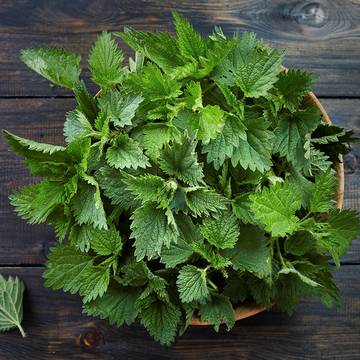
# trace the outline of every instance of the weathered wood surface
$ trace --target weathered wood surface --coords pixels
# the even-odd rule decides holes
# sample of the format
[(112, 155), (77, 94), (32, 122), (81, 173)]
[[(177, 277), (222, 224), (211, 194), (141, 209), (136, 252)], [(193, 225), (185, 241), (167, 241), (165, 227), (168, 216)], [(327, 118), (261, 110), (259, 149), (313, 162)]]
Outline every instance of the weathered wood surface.
[(360, 96), (360, 2), (356, 0), (276, 0), (272, 1), (260, 0), (204, 0), (196, 1), (182, 0), (153, 1), (113, 0), (101, 1), (95, 0), (77, 1), (59, 0), (55, 1), (35, 0), (0, 0), (0, 96), (51, 96), (69, 93), (58, 88), (50, 88), (47, 82), (41, 79), (27, 69), (18, 59), (19, 49), (37, 46), (60, 46), (80, 53), (85, 57), (96, 35), (103, 29), (114, 30), (122, 30), (124, 26), (132, 26), (144, 30), (172, 30), (170, 10), (178, 10), (187, 16), (203, 34), (209, 33), (214, 25), (221, 25), (226, 33), (231, 34), (235, 29), (253, 31), (280, 48), (288, 48), (285, 65), (300, 67), (312, 71), (320, 76), (315, 88), (316, 94), (324, 96)]
[[(26, 170), (20, 159), (8, 151), (1, 137), (0, 142), (0, 164), (1, 168), (0, 177), (0, 264), (39, 264), (43, 263), (48, 249), (54, 241), (53, 230), (48, 226), (44, 225), (30, 226), (16, 216), (8, 202), (8, 196), (11, 191), (34, 180)], [(73, 99), (1, 99), (0, 104), (0, 128), (6, 129), (19, 135), (36, 140), (50, 143), (61, 144), (63, 140), (62, 133), (62, 127), (66, 111), (70, 110), (74, 105)], [(329, 99), (323, 99), (322, 101), (334, 123), (357, 129), (358, 136), (360, 133), (359, 117), (360, 99), (343, 100)], [(359, 167), (360, 146), (355, 145), (353, 152), (345, 158), (346, 171), (345, 188), (345, 207), (350, 207), (360, 210)], [(343, 262), (360, 264), (360, 241), (356, 241), (349, 253), (344, 256)]]
[(354, 360), (359, 358), (360, 350), (360, 303), (358, 296), (360, 289), (360, 266), (345, 265), (335, 276), (342, 295), (342, 308), (326, 310), (316, 300), (306, 300), (301, 303), (296, 313), (291, 317), (275, 310), (238, 322), (229, 334), (223, 328), (218, 335), (210, 327), (192, 327), (170, 348), (161, 347), (150, 338), (142, 327), (138, 324), (118, 329), (109, 326), (103, 321), (81, 315), (81, 303), (77, 297), (51, 291), (43, 288), (40, 268), (2, 268), (0, 271), (5, 274), (19, 275), (26, 282), (24, 327), (28, 337), (22, 340), (17, 330), (0, 335), (0, 359), (5, 360), (34, 359), (39, 360), (88, 359), (125, 360), (142, 359), (150, 360), (171, 359), (191, 360), (200, 359), (260, 359), (275, 360), (312, 359), (316, 360), (324, 359)]

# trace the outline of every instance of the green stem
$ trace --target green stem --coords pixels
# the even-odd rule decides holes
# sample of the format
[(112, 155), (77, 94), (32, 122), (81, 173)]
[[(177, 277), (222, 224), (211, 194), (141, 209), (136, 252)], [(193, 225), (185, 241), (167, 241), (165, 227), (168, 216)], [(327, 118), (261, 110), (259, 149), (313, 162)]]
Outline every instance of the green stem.
[(17, 326), (23, 338), (27, 337), (26, 336), (26, 334), (23, 328), (19, 322), (17, 325)]
[(280, 258), (281, 263), (283, 267), (286, 267), (286, 265), (282, 256), (280, 248), (279, 240), (277, 237), (276, 242), (276, 244), (279, 258)]
[(210, 286), (213, 287), (214, 290), (218, 291), (218, 288), (216, 284), (209, 278), (207, 278), (207, 280)]

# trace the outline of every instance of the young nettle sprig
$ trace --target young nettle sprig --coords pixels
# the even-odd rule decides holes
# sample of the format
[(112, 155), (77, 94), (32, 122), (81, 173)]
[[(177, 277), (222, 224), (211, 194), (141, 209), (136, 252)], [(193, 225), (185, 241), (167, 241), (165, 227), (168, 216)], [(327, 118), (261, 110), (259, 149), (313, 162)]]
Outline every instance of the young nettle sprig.
[(155, 339), (166, 345), (172, 343), (178, 331), (182, 334), (195, 316), (219, 329), (222, 322), (230, 329), (235, 323), (234, 309), (242, 302), (251, 302), (269, 308), (274, 305), (291, 313), (303, 296), (318, 296), (327, 307), (339, 303), (339, 295), (331, 274), (330, 257), (339, 267), (341, 258), (360, 231), (359, 215), (354, 211), (336, 209), (336, 165), (353, 140), (352, 132), (324, 123), (320, 112), (303, 101), (313, 81), (313, 76), (300, 70), (282, 71), (283, 53), (266, 45), (251, 32), (226, 37), (219, 27), (207, 38), (202, 37), (181, 15), (174, 13), (176, 35), (159, 32), (143, 32), (127, 28), (122, 33), (114, 33), (137, 52), (123, 65), (124, 55), (111, 34), (103, 31), (92, 47), (88, 61), (92, 81), (99, 86), (90, 92), (81, 78), (80, 56), (61, 49), (28, 49), (21, 52), (21, 59), (31, 68), (54, 83), (73, 90), (77, 104), (67, 115), (64, 127), (65, 145), (40, 144), (5, 131), (5, 136), (10, 148), (23, 158), (30, 172), (43, 179), (16, 192), (9, 198), (19, 215), (33, 224), (47, 222), (53, 225), (59, 242), (51, 249), (44, 274), (45, 286), (79, 294), (83, 299), (84, 313), (108, 319), (114, 325), (131, 324), (137, 318)]

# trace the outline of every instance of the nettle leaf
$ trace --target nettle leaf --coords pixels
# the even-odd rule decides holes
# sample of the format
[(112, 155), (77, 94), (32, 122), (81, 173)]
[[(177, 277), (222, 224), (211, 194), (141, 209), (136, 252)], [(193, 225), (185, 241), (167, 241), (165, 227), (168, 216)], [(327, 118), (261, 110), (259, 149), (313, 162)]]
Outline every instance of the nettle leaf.
[(152, 123), (146, 125), (144, 129), (143, 143), (146, 153), (150, 158), (154, 159), (158, 159), (161, 151), (164, 147), (164, 146), (170, 142), (181, 142), (181, 133), (173, 124), (169, 123)]
[(268, 129), (269, 123), (262, 118), (250, 113), (249, 115), (245, 115), (244, 124), (247, 129), (246, 132), (246, 139), (239, 137), (239, 145), (235, 148), (231, 157), (231, 162), (234, 167), (239, 164), (245, 169), (249, 169), (252, 171), (258, 170), (262, 172), (269, 170), (272, 164), (271, 158), (271, 154), (273, 135)]
[(127, 186), (127, 189), (134, 195), (136, 200), (139, 200), (143, 203), (150, 202), (154, 202), (159, 203), (159, 206), (165, 208), (169, 205), (172, 199), (177, 188), (177, 182), (172, 180), (166, 181), (158, 176), (149, 174), (136, 177), (128, 174), (124, 174), (124, 182)]
[(177, 286), (179, 293), (180, 298), (182, 302), (186, 303), (190, 302), (195, 301), (203, 302), (207, 300), (210, 294), (209, 290), (207, 286), (206, 274), (206, 270), (198, 268), (192, 265), (187, 265), (182, 267), (177, 278)]
[(316, 244), (316, 240), (313, 235), (309, 232), (308, 231), (300, 230), (291, 236), (286, 239), (284, 244), (284, 248), (286, 252), (297, 256), (302, 256), (310, 252), (314, 248)]
[(131, 168), (136, 169), (139, 167), (144, 168), (150, 165), (147, 158), (143, 153), (143, 150), (140, 146), (140, 144), (125, 134), (119, 134), (114, 140), (113, 144), (108, 149), (106, 155), (106, 159), (109, 165), (117, 169)]
[(177, 41), (178, 47), (182, 56), (189, 59), (195, 59), (205, 55), (206, 50), (207, 46), (206, 41), (202, 38), (200, 34), (195, 31), (190, 23), (182, 16), (176, 12), (172, 13), (174, 21), (177, 37)]
[(215, 75), (215, 79), (221, 83), (231, 86), (238, 85), (246, 97), (256, 97), (265, 96), (277, 79), (281, 69), (282, 55), (277, 50), (266, 47), (261, 41), (257, 40), (255, 33), (246, 33), (241, 36), (236, 37), (237, 42), (236, 46), (229, 54), (225, 60), (216, 70)]
[(107, 256), (112, 255), (118, 255), (122, 248), (122, 240), (119, 232), (114, 226), (110, 226), (108, 230), (102, 229), (90, 228), (90, 244), (92, 249), (99, 255)]
[(201, 243), (203, 240), (199, 230), (199, 227), (192, 222), (191, 218), (185, 215), (176, 215), (175, 219), (179, 233), (179, 237), (175, 243), (171, 243), (169, 248), (162, 249), (161, 254), (161, 262), (168, 268), (172, 268), (179, 264), (186, 262), (190, 258), (193, 253), (192, 244)]
[(232, 305), (228, 297), (221, 295), (216, 294), (212, 296), (211, 301), (199, 306), (199, 313), (202, 321), (207, 321), (209, 324), (214, 326), (215, 331), (219, 331), (220, 324), (224, 322), (226, 324), (228, 332), (235, 324), (235, 313)]
[(239, 117), (233, 116), (227, 116), (225, 119), (225, 124), (221, 131), (216, 138), (212, 140), (207, 144), (203, 146), (202, 152), (207, 154), (207, 163), (213, 162), (215, 169), (219, 169), (226, 159), (232, 157), (235, 148), (239, 147), (239, 142), (240, 138), (246, 141), (247, 137), (246, 132), (246, 128), (242, 121)]
[(184, 136), (181, 143), (176, 142), (171, 145), (168, 145), (160, 152), (159, 165), (164, 172), (170, 176), (174, 176), (180, 180), (192, 186), (195, 186), (203, 182), (203, 172), (201, 164), (198, 161), (197, 154), (195, 150), (197, 143), (188, 136)]
[(353, 210), (347, 210), (331, 209), (329, 217), (326, 222), (321, 224), (325, 231), (316, 231), (312, 233), (317, 239), (320, 247), (329, 252), (332, 256), (337, 266), (340, 267), (340, 256), (347, 252), (353, 240), (357, 237), (360, 232), (360, 222), (358, 213)]
[(268, 277), (271, 273), (271, 254), (267, 239), (264, 232), (259, 228), (253, 225), (243, 225), (241, 228), (241, 233), (234, 247), (233, 248), (224, 250), (224, 253), (230, 260), (234, 269), (237, 270), (247, 271), (252, 273), (261, 278)]
[(94, 121), (97, 115), (98, 111), (98, 106), (95, 97), (92, 96), (87, 89), (87, 88), (83, 80), (80, 80), (75, 86), (73, 90), (78, 105), (77, 107), (79, 111), (83, 113), (90, 122)]
[(13, 328), (18, 328), (22, 336), (25, 337), (26, 335), (23, 329), (21, 324), (23, 316), (23, 294), (25, 290), (24, 284), (18, 277), (14, 277), (10, 276), (6, 280), (0, 273), (0, 332), (7, 331)]
[(176, 98), (181, 94), (180, 85), (176, 80), (172, 79), (167, 75), (162, 73), (160, 69), (156, 65), (152, 64), (147, 64), (149, 65), (144, 66), (142, 73), (131, 73), (127, 79), (127, 85), (133, 92), (141, 93), (147, 102), (154, 102), (160, 100), (166, 100)]
[(126, 210), (140, 206), (141, 202), (137, 201), (130, 191), (127, 190), (127, 186), (124, 181), (123, 173), (118, 170), (111, 168), (108, 166), (104, 166), (97, 171), (95, 175), (100, 187), (104, 193), (104, 195), (110, 199), (113, 205), (119, 205), (120, 209)]
[(299, 226), (299, 220), (295, 213), (301, 206), (301, 194), (297, 189), (290, 186), (288, 182), (278, 183), (270, 187), (262, 189), (263, 190), (250, 196), (250, 199), (252, 203), (252, 210), (256, 219), (258, 219), (264, 226), (266, 231), (270, 232), (274, 236), (285, 236), (286, 234), (290, 234), (297, 230)]
[(105, 31), (100, 35), (99, 35), (92, 48), (89, 57), (89, 68), (91, 72), (93, 81), (105, 89), (117, 84), (121, 83), (124, 76), (124, 73), (121, 67), (123, 60), (123, 54), (121, 49), (117, 46), (116, 42), (112, 39), (110, 34)]
[(46, 269), (43, 275), (45, 279), (45, 287), (49, 287), (55, 290), (62, 289), (66, 292), (70, 292), (71, 294), (78, 293), (82, 296), (85, 303), (95, 299), (105, 293), (108, 287), (110, 279), (109, 268), (101, 266), (94, 265), (94, 258), (87, 254), (80, 252), (70, 245), (64, 244), (52, 248), (46, 264)]
[(158, 300), (149, 300), (146, 304), (142, 306), (139, 315), (141, 323), (148, 331), (150, 335), (154, 337), (154, 339), (158, 341), (163, 345), (170, 345), (174, 340), (176, 334), (177, 326), (178, 322), (180, 318), (180, 311), (175, 305), (170, 302), (165, 302)]
[(21, 51), (21, 60), (30, 68), (39, 74), (57, 85), (72, 89), (79, 81), (79, 76), (81, 72), (81, 65), (80, 67), (81, 56), (58, 48), (33, 48), (31, 49), (26, 49)]
[(296, 166), (301, 169), (308, 167), (307, 163), (309, 162), (310, 156), (310, 133), (320, 124), (321, 118), (321, 113), (315, 108), (310, 107), (304, 110), (299, 110), (293, 114), (285, 114), (284, 116), (280, 116), (277, 127), (276, 127), (274, 132), (275, 136), (273, 146), (273, 152), (285, 157)]
[(335, 204), (336, 182), (336, 174), (332, 171), (328, 171), (321, 174), (315, 178), (315, 184), (312, 191), (310, 202), (310, 212), (326, 212), (332, 208)]
[(230, 260), (219, 253), (218, 250), (209, 244), (203, 243), (195, 243), (193, 244), (192, 245), (192, 250), (199, 255), (209, 263), (211, 267), (218, 270), (222, 270), (231, 265), (231, 264)]
[(64, 135), (66, 142), (70, 143), (79, 136), (84, 136), (89, 135), (93, 131), (92, 126), (84, 114), (79, 110), (74, 110), (67, 113), (66, 120), (64, 124)]
[(86, 182), (82, 181), (78, 187), (78, 191), (71, 201), (71, 207), (74, 213), (75, 218), (78, 224), (91, 224), (95, 227), (107, 229), (107, 221), (106, 216), (101, 197), (100, 191), (98, 186), (95, 186)]
[(178, 235), (177, 228), (171, 223), (169, 223), (169, 219), (165, 211), (161, 209), (157, 209), (150, 204), (148, 204), (136, 209), (131, 217), (132, 221), (131, 227), (132, 231), (131, 237), (135, 239), (134, 245), (135, 247), (135, 256), (139, 261), (145, 257), (149, 259), (155, 258), (159, 256), (163, 246), (168, 248), (172, 242), (176, 242)]
[(45, 222), (56, 207), (63, 204), (65, 200), (65, 192), (64, 185), (60, 182), (44, 180), (42, 182), (25, 187), (9, 196), (10, 203), (15, 207), (15, 209), (18, 215), (32, 224), (37, 224)]
[(131, 125), (137, 109), (143, 99), (140, 95), (124, 95), (117, 91), (108, 91), (106, 94), (98, 98), (99, 106), (100, 111), (108, 118), (113, 122), (115, 126), (119, 127), (123, 127), (127, 125)]
[(295, 112), (298, 108), (305, 95), (310, 91), (310, 87), (313, 81), (313, 77), (312, 74), (300, 70), (290, 69), (280, 73), (279, 78), (275, 85), (281, 102), (285, 108), (293, 112)]
[(221, 195), (210, 189), (203, 187), (196, 187), (192, 188), (185, 188), (185, 201), (192, 214), (196, 217), (201, 215), (204, 216), (208, 216), (212, 212), (216, 212), (219, 210), (225, 210), (228, 200)]
[(183, 122), (183, 126), (190, 132), (196, 133), (196, 139), (201, 140), (204, 144), (208, 144), (211, 139), (215, 139), (221, 131), (224, 125), (225, 121), (225, 113), (219, 106), (215, 105), (209, 105), (200, 108), (195, 112), (185, 111), (181, 114), (181, 118)]
[(238, 221), (235, 216), (230, 213), (226, 212), (222, 212), (221, 215), (214, 218), (207, 218), (203, 221), (203, 225), (201, 227), (201, 233), (209, 243), (220, 249), (233, 248), (239, 236), (240, 232), (239, 225)]
[(140, 293), (139, 288), (119, 286), (115, 288), (109, 288), (107, 292), (103, 296), (83, 305), (83, 312), (88, 315), (94, 316), (98, 316), (102, 319), (107, 319), (110, 325), (122, 326), (124, 324), (130, 325), (134, 321), (138, 314), (138, 310), (135, 304)]

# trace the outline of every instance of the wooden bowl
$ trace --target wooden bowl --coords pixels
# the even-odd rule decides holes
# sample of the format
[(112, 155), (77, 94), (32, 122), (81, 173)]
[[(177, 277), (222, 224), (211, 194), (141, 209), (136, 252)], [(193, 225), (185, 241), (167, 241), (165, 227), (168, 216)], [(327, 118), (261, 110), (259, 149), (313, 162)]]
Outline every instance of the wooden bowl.
[[(339, 161), (336, 165), (337, 188), (336, 197), (336, 204), (337, 208), (341, 209), (343, 205), (344, 189), (344, 169), (342, 159), (340, 156)], [(235, 310), (235, 321), (239, 320), (256, 315), (257, 314), (266, 310), (264, 307), (256, 304), (247, 304), (238, 306)], [(313, 92), (309, 92), (304, 99), (304, 104), (318, 108), (322, 115), (324, 123), (331, 125), (332, 123), (327, 113), (322, 105)], [(202, 326), (209, 325), (207, 321), (202, 321), (197, 317), (194, 316), (191, 321), (190, 325), (198, 326)], [(282, 67), (283, 71), (287, 71), (286, 67)]]

